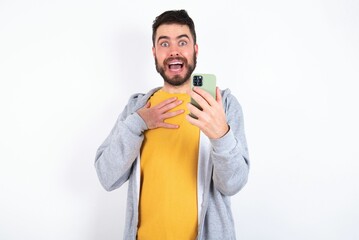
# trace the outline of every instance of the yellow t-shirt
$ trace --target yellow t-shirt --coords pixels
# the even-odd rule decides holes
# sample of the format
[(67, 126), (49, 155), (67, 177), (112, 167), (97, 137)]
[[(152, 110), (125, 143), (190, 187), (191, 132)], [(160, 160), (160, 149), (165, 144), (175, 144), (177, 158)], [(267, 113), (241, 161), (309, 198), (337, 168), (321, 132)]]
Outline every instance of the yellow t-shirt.
[(169, 94), (159, 89), (149, 100), (152, 107), (165, 100), (174, 96), (184, 101), (181, 105), (172, 110), (183, 109), (187, 112), (166, 120), (166, 122), (180, 125), (179, 129), (173, 129), (159, 128), (146, 131), (144, 140), (141, 151), (141, 184), (138, 233), (137, 236), (139, 240), (171, 240), (175, 239), (188, 240), (192, 240), (196, 238), (197, 234), (198, 215), (197, 206), (197, 169), (199, 141), (199, 129), (188, 122), (184, 117), (189, 114), (186, 105), (190, 100), (190, 96), (186, 94)]

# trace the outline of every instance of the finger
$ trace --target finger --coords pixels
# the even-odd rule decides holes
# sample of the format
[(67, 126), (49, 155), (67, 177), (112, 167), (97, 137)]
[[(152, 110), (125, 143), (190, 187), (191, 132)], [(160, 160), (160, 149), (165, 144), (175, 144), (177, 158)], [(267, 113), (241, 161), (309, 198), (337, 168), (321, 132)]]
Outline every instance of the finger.
[(171, 118), (184, 113), (185, 111), (183, 109), (179, 109), (181, 110), (177, 110), (172, 112), (167, 112), (164, 114), (162, 116), (164, 120), (167, 119)]
[[(200, 116), (201, 118), (202, 110), (199, 109), (195, 106), (190, 103), (188, 103), (187, 106), (188, 109), (191, 114), (197, 117), (197, 120)], [(193, 118), (192, 116), (189, 117)]]
[(158, 108), (161, 108), (177, 100), (177, 97), (174, 97), (167, 99), (161, 102), (154, 107)]
[(200, 122), (199, 120), (195, 118), (190, 115), (187, 115), (186, 118), (187, 121), (191, 124), (198, 127), (200, 126)]
[(191, 95), (191, 96), (198, 104), (203, 110), (207, 110), (210, 106), (208, 102), (199, 94), (196, 92), (192, 91), (190, 95)]
[(150, 108), (151, 104), (149, 101), (148, 101), (144, 107), (145, 108)]
[(161, 108), (160, 109), (162, 113), (167, 112), (176, 107), (182, 104), (183, 101), (181, 100), (177, 100), (177, 101), (169, 103)]
[(179, 128), (179, 125), (171, 124), (164, 121), (165, 120), (176, 116), (184, 113), (185, 111), (182, 109), (179, 110), (171, 112), (168, 112), (162, 115), (163, 119), (163, 121), (157, 125), (160, 127), (165, 128), (170, 128), (172, 129)]
[(218, 104), (222, 105), (222, 98), (221, 91), (217, 86), (216, 89), (216, 98), (217, 96), (216, 100)]
[(159, 124), (158, 123), (158, 127), (164, 128), (175, 129), (179, 128), (179, 125), (172, 124), (164, 122), (163, 122)]
[(216, 101), (216, 99), (214, 99), (212, 95), (206, 91), (198, 87), (194, 87), (193, 90), (195, 92), (198, 94), (207, 101), (208, 104), (212, 106)]

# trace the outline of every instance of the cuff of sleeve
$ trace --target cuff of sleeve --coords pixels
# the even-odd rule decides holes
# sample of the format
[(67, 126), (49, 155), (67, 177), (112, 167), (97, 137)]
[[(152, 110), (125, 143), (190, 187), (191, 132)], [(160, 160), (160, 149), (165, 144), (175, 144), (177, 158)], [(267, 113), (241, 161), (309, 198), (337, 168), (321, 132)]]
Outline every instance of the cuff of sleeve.
[(218, 139), (210, 139), (211, 144), (215, 153), (219, 153), (228, 152), (235, 148), (236, 146), (236, 140), (233, 133), (230, 129), (224, 136)]
[(146, 130), (149, 128), (147, 126), (143, 119), (139, 116), (137, 112), (136, 112), (130, 115), (126, 118), (125, 123), (132, 132), (139, 136), (140, 135)]

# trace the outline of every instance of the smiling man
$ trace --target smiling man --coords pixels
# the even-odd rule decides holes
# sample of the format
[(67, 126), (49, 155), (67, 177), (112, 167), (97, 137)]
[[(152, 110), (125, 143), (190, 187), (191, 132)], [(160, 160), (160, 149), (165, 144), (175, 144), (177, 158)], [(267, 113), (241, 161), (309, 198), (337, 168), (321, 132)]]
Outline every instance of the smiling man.
[(196, 59), (198, 50), (198, 46), (195, 43), (189, 28), (187, 25), (169, 24), (163, 24), (157, 28), (156, 34), (154, 40), (153, 53), (155, 57), (156, 69), (161, 75), (165, 82), (165, 86), (171, 87), (174, 86), (182, 86), (187, 82), (196, 66)]
[[(249, 167), (248, 151), (245, 136), (241, 106), (228, 89), (223, 91), (217, 89), (217, 99), (199, 88), (191, 89), (190, 78), (196, 66), (198, 48), (194, 23), (185, 10), (164, 12), (156, 18), (153, 24), (153, 54), (157, 70), (164, 80), (162, 87), (153, 89), (146, 94), (136, 94), (131, 97), (127, 105), (119, 117), (112, 131), (97, 151), (95, 165), (99, 179), (106, 190), (111, 191), (121, 186), (124, 182), (129, 181), (126, 222), (124, 239), (231, 239), (236, 239), (229, 197), (238, 192), (247, 182)], [(202, 111), (189, 103), (192, 96), (201, 107)], [(192, 118), (188, 113), (194, 113), (198, 118)]]

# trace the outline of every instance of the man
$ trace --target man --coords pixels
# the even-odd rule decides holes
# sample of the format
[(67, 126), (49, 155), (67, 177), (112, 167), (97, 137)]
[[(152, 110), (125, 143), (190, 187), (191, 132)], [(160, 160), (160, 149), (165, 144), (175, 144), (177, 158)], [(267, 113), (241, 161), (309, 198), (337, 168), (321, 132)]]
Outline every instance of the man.
[[(235, 239), (235, 232), (230, 203), (230, 196), (238, 192), (247, 182), (249, 167), (248, 153), (244, 131), (242, 111), (238, 102), (228, 89), (223, 91), (216, 89), (216, 99), (206, 92), (198, 88), (190, 89), (190, 77), (195, 68), (198, 51), (194, 23), (185, 10), (163, 12), (153, 23), (152, 49), (157, 70), (164, 79), (163, 87), (151, 90), (146, 94), (136, 94), (132, 96), (117, 121), (110, 134), (97, 151), (95, 165), (99, 179), (105, 189), (111, 191), (121, 186), (124, 182), (129, 181), (125, 232), (124, 239), (153, 239), (157, 240), (168, 239), (174, 240), (201, 239)], [(189, 103), (191, 97), (201, 105), (202, 111)], [(192, 118), (188, 113), (192, 113), (198, 118)]]

